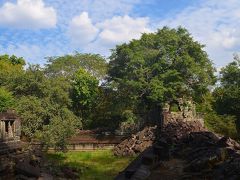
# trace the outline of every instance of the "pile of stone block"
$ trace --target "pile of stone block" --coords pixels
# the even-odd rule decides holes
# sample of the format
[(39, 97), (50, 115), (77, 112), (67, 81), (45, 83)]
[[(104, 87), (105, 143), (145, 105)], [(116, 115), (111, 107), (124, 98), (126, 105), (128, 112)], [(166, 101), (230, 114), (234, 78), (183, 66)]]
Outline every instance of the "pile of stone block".
[[(157, 128), (152, 128), (151, 131), (155, 135), (149, 135), (155, 139), (152, 141), (152, 145), (150, 145), (146, 148), (141, 149), (142, 151), (136, 159), (122, 172), (115, 179), (131, 179), (135, 180), (146, 179), (156, 180), (160, 177), (168, 179), (223, 179), (240, 179), (240, 144), (236, 141), (228, 137), (221, 136), (208, 131), (202, 127), (201, 123), (197, 121), (192, 121), (184, 122), (178, 119), (171, 119), (159, 132)], [(126, 148), (127, 150), (118, 150), (118, 152), (125, 152), (120, 155), (130, 155), (132, 152), (128, 154), (126, 152), (130, 152), (127, 144), (131, 144), (131, 150), (135, 150), (136, 143), (129, 143), (132, 139), (128, 139), (116, 148)], [(146, 127), (144, 130), (131, 137), (133, 139), (136, 135), (139, 139), (139, 135), (150, 129)], [(170, 163), (172, 162), (181, 162), (179, 163)], [(140, 151), (134, 151), (135, 153)]]

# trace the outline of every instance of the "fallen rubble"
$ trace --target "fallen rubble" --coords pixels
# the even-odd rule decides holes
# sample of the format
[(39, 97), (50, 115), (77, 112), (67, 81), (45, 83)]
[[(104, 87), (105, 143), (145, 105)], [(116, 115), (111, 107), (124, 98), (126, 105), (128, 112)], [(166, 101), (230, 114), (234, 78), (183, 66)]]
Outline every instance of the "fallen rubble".
[(116, 156), (127, 156), (136, 154), (144, 151), (147, 147), (152, 146), (152, 145), (156, 138), (156, 130), (157, 126), (153, 126), (155, 127), (146, 127), (141, 131), (136, 134), (132, 135), (130, 138), (126, 139), (116, 146), (115, 147), (113, 151)]
[[(165, 124), (161, 131), (156, 127), (147, 127), (130, 138), (119, 144), (114, 150), (115, 155), (120, 155), (122, 156), (135, 154), (141, 152), (137, 159), (138, 160), (132, 162), (127, 168), (116, 177), (116, 179), (149, 179), (153, 180), (161, 177), (167, 179), (240, 179), (240, 144), (234, 140), (228, 137), (223, 137), (208, 131), (204, 128), (200, 122), (192, 120), (193, 121), (184, 121), (181, 119), (173, 119)], [(135, 148), (141, 146), (141, 149)]]
[(113, 151), (116, 156), (127, 156), (137, 154), (143, 152), (145, 149), (162, 140), (167, 141), (166, 143), (171, 144), (175, 144), (184, 136), (185, 136), (191, 132), (196, 132), (205, 130), (202, 126), (202, 124), (198, 121), (191, 121), (184, 123), (181, 119), (177, 119), (175, 120), (174, 118), (166, 124), (161, 131), (157, 128), (157, 126), (150, 127), (146, 127), (141, 131), (137, 133), (132, 135), (130, 138), (126, 139), (116, 146), (115, 147)]

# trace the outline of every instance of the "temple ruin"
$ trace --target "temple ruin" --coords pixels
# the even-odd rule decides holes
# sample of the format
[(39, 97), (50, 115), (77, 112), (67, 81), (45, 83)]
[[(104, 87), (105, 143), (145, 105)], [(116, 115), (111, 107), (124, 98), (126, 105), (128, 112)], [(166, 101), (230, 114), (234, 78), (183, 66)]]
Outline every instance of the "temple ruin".
[(8, 111), (0, 113), (0, 141), (4, 142), (11, 141), (16, 141), (20, 140), (21, 130), (20, 118), (17, 116), (14, 110), (8, 110)]

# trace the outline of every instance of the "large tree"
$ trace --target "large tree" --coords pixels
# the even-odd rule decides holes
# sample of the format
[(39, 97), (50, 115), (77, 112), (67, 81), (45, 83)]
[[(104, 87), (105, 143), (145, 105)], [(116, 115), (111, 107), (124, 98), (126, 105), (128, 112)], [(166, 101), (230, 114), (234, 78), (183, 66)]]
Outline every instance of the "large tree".
[(180, 27), (177, 29), (172, 29), (165, 27), (155, 33), (143, 34), (140, 40), (133, 40), (127, 44), (126, 43), (118, 46), (114, 49), (110, 58), (109, 69), (109, 80), (110, 84), (115, 85), (115, 89), (122, 93), (132, 104), (134, 102), (138, 107), (138, 109), (141, 113), (147, 109), (159, 109), (164, 102), (182, 97), (193, 97), (195, 101), (201, 101), (202, 96), (208, 91), (209, 85), (213, 85), (215, 80), (214, 75), (214, 70), (212, 63), (208, 57), (207, 53), (203, 50), (204, 46), (194, 40), (186, 29)]

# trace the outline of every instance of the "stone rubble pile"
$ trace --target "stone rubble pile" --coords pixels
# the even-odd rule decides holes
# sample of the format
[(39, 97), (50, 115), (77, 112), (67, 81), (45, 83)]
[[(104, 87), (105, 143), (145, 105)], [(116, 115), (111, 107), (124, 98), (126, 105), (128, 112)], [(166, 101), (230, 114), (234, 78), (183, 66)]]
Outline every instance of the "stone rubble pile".
[(191, 133), (182, 139), (176, 146), (173, 153), (173, 157), (184, 159), (187, 162), (183, 169), (186, 177), (192, 177), (202, 179), (240, 179), (240, 144), (230, 138), (226, 137), (220, 137), (211, 132), (204, 132), (197, 132)]
[(0, 172), (0, 176), (4, 179), (30, 179), (28, 178), (38, 179), (41, 175), (42, 156), (42, 152), (40, 150), (36, 149), (28, 149), (30, 148), (24, 149), (23, 147), (23, 149), (13, 152), (2, 155), (1, 156), (1, 160), (0, 167), (1, 165)]
[(185, 135), (191, 132), (193, 132), (200, 131), (204, 129), (199, 121), (190, 121), (186, 123), (182, 123), (182, 120), (175, 120), (173, 117), (164, 127), (160, 134), (158, 128), (157, 130), (157, 126), (150, 127), (146, 127), (141, 131), (137, 133), (132, 135), (130, 138), (126, 139), (116, 146), (115, 147), (113, 151), (116, 156), (130, 156), (139, 153), (143, 152), (145, 149), (151, 146), (156, 142), (159, 141), (156, 139), (163, 139), (168, 141), (168, 143), (175, 143)]
[(155, 127), (146, 127), (141, 131), (137, 133), (132, 135), (130, 138), (126, 139), (116, 146), (115, 147), (113, 151), (115, 156), (129, 156), (142, 152), (147, 148), (152, 145), (156, 138), (156, 130), (157, 126), (153, 126)]
[[(234, 140), (228, 137), (223, 137), (210, 132), (203, 128), (200, 122), (196, 121), (189, 121), (185, 122), (181, 119), (173, 119), (166, 124), (164, 126), (161, 131), (154, 127), (155, 128), (147, 128), (119, 144), (114, 150), (115, 155), (130, 155), (135, 153), (142, 152), (127, 168), (116, 177), (116, 179), (149, 179), (154, 180), (160, 177), (168, 179), (218, 179), (222, 180), (227, 179), (235, 180), (240, 179), (240, 145)], [(142, 146), (144, 148), (136, 150), (136, 145), (141, 146), (140, 144), (136, 143), (135, 137), (140, 142), (144, 142), (143, 138), (140, 138), (140, 134), (145, 134), (144, 139), (149, 139), (147, 146)], [(145, 135), (146, 130), (150, 136), (146, 138), (147, 132)], [(181, 163), (174, 163), (170, 163), (176, 161)], [(175, 173), (174, 169), (178, 169)], [(150, 129), (151, 129), (151, 133), (149, 133)]]

